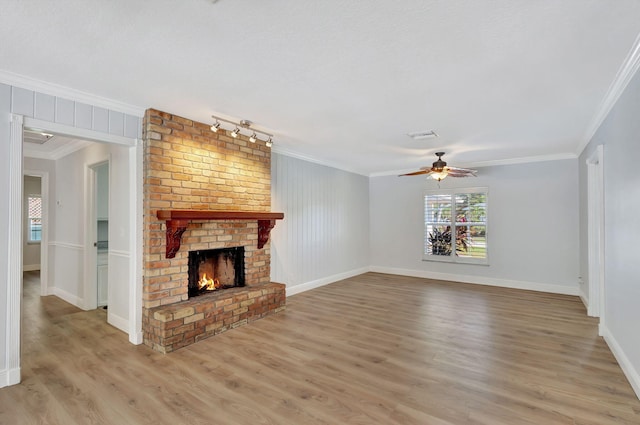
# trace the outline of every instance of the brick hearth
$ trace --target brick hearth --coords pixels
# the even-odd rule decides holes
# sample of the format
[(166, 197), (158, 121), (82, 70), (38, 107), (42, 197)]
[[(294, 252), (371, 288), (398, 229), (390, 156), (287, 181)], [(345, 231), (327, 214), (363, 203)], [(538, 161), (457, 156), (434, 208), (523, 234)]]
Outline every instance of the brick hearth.
[(238, 327), (271, 314), (284, 310), (285, 294), (285, 285), (277, 283), (269, 283), (256, 286), (233, 288), (216, 293), (207, 294), (187, 301), (154, 308), (150, 310), (149, 324), (151, 329), (154, 349), (166, 353), (228, 330)]
[[(144, 122), (144, 229), (143, 325), (144, 343), (159, 351), (167, 352), (284, 309), (285, 304), (284, 285), (270, 282), (270, 244), (258, 249), (258, 224), (256, 220), (194, 220), (189, 222), (181, 240), (181, 245), (174, 258), (166, 258), (166, 223), (156, 217), (157, 210), (189, 210), (270, 212), (270, 149), (262, 142), (250, 143), (244, 135), (234, 140), (224, 131), (212, 132), (209, 125), (156, 110), (147, 110)], [(245, 246), (245, 287), (228, 289), (198, 297), (188, 299), (188, 251), (232, 247)]]

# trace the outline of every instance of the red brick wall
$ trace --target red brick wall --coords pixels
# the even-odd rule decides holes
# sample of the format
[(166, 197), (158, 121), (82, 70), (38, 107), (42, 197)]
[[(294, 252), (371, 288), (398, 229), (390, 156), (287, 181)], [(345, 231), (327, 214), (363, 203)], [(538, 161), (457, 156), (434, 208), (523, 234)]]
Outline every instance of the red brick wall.
[(174, 259), (165, 258), (166, 240), (165, 223), (156, 218), (156, 210), (163, 209), (270, 211), (270, 149), (261, 141), (250, 143), (246, 137), (232, 138), (223, 129), (217, 133), (210, 131), (210, 124), (201, 123), (150, 108), (145, 114), (143, 131), (144, 147), (144, 230), (143, 317), (148, 318), (148, 309), (181, 301), (187, 299), (187, 263), (189, 250), (245, 246), (246, 285), (254, 285), (270, 282), (270, 262), (269, 243), (262, 249), (257, 249), (257, 221), (191, 221), (183, 236), (181, 247)]

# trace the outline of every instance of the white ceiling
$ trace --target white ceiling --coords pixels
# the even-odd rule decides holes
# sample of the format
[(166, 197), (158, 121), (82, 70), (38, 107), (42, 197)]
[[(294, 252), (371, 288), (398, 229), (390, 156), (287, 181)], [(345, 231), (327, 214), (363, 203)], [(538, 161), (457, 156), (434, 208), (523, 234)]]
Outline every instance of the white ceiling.
[[(433, 162), (435, 151), (443, 150), (450, 165), (482, 164), (488, 161), (518, 161), (522, 158), (559, 158), (574, 155), (591, 135), (610, 88), (640, 34), (640, 1), (634, 0), (351, 0), (302, 1), (298, 0), (108, 0), (3, 0), (0, 22), (0, 71), (40, 80), (144, 108), (152, 107), (208, 123), (211, 113), (238, 120), (248, 119), (261, 129), (275, 134), (274, 149), (365, 174), (415, 169)], [(405, 134), (435, 129), (439, 138), (414, 141)]]

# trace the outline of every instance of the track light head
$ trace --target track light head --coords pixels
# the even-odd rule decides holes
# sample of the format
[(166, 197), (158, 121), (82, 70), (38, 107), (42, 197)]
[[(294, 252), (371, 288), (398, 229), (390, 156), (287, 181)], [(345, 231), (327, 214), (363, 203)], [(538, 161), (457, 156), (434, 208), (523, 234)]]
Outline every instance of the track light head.
[(255, 143), (257, 140), (257, 136), (255, 132), (254, 131), (250, 137), (249, 136), (249, 140), (251, 143)]
[(273, 144), (272, 139), (272, 137), (268, 137), (270, 138), (266, 141), (266, 146), (270, 148), (271, 148)]
[(240, 129), (237, 127), (231, 132), (231, 136), (234, 138), (237, 138), (240, 133)]
[(220, 123), (216, 120), (216, 121), (210, 128), (212, 132), (217, 133), (220, 127)]

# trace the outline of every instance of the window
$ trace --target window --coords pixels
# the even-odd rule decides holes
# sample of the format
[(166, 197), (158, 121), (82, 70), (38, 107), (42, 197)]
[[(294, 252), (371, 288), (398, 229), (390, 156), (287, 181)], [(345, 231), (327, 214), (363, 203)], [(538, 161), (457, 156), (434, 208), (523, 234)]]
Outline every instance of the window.
[(28, 195), (27, 201), (28, 203), (28, 224), (27, 222), (28, 230), (27, 228), (28, 236), (28, 242), (41, 242), (42, 226), (42, 204), (40, 195)]
[(471, 189), (460, 189), (441, 191), (430, 191), (425, 194), (424, 201), (424, 209), (425, 227), (423, 260), (430, 260), (484, 264), (488, 264), (487, 247), (487, 200), (488, 192), (487, 188), (475, 188)]

